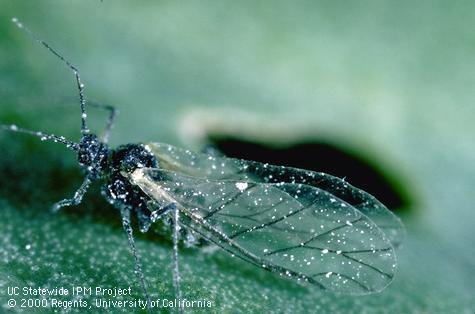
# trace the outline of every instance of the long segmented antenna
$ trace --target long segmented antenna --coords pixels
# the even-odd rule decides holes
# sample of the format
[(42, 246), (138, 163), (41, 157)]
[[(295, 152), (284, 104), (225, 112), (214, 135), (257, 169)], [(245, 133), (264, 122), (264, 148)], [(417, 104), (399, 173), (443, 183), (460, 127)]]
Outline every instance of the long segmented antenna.
[(90, 131), (87, 126), (86, 122), (87, 114), (85, 109), (86, 101), (84, 95), (84, 85), (81, 80), (78, 69), (72, 64), (67, 60), (47, 43), (38, 37), (28, 28), (15, 17), (11, 20), (17, 27), (24, 30), (36, 41), (42, 45), (46, 48), (53, 54), (65, 63), (73, 72), (76, 78), (79, 95), (80, 104), (81, 110), (81, 132), (83, 135), (89, 133)]
[(20, 128), (13, 124), (11, 125), (6, 125), (0, 124), (0, 129), (2, 129), (8, 131), (27, 134), (32, 135), (38, 137), (43, 141), (49, 141), (58, 142), (63, 144), (68, 148), (73, 149), (71, 150), (77, 151), (79, 150), (79, 146), (78, 144), (68, 140), (65, 137), (61, 136), (57, 136), (53, 134), (47, 134), (40, 131), (34, 131), (26, 129)]

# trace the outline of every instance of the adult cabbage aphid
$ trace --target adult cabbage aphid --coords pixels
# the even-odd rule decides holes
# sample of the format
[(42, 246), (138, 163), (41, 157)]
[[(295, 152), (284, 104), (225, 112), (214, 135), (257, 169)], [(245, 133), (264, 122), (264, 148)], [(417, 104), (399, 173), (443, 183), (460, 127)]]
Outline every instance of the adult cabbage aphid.
[(146, 232), (158, 219), (171, 218), (173, 229), (174, 255), (174, 284), (177, 298), (181, 298), (178, 265), (178, 244), (181, 227), (192, 235), (201, 237), (239, 258), (264, 269), (321, 289), (350, 294), (366, 294), (381, 291), (393, 280), (396, 264), (395, 247), (401, 242), (404, 230), (400, 220), (372, 196), (338, 178), (322, 173), (198, 153), (159, 143), (129, 144), (112, 149), (106, 143), (116, 115), (113, 107), (101, 106), (111, 112), (107, 125), (104, 138), (99, 138), (88, 130), (84, 88), (77, 69), (44, 41), (37, 38), (17, 20), (13, 19), (17, 26), (24, 29), (72, 70), (77, 82), (81, 112), (81, 137), (79, 144), (54, 135), (26, 130), (13, 125), (3, 125), (2, 129), (34, 135), (43, 139), (62, 143), (77, 152), (79, 164), (85, 174), (84, 181), (72, 198), (60, 201), (53, 206), (55, 210), (80, 203), (91, 182), (102, 180), (104, 197), (119, 210), (135, 261), (139, 281), (148, 299), (146, 284), (135, 247), (130, 219), (134, 213), (137, 217), (141, 232)]

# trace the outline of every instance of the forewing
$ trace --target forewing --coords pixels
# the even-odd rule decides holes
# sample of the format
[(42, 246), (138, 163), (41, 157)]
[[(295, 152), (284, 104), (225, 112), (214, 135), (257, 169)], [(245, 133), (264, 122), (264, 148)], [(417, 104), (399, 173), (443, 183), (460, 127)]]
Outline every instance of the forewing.
[(282, 275), (313, 284), (321, 288), (341, 293), (356, 294), (365, 294), (381, 290), (389, 284), (393, 277), (396, 261), (394, 250), (389, 240), (369, 218), (346, 202), (323, 190), (309, 185), (296, 183), (267, 183), (239, 180), (212, 180), (182, 175), (174, 172), (151, 168), (137, 169), (129, 179), (152, 198), (176, 203), (181, 213), (181, 220), (184, 225), (206, 237), (232, 254), (259, 266)]
[(245, 160), (208, 155), (178, 148), (168, 144), (158, 143), (152, 143), (147, 145), (159, 160), (159, 168), (194, 177), (215, 180), (229, 180), (262, 183), (279, 183), (283, 182), (309, 185), (324, 191), (345, 202), (365, 215), (381, 229), (394, 247), (400, 246), (404, 237), (404, 227), (399, 219), (373, 196), (353, 186), (341, 179), (324, 173), (305, 170), (296, 168), (270, 165)]

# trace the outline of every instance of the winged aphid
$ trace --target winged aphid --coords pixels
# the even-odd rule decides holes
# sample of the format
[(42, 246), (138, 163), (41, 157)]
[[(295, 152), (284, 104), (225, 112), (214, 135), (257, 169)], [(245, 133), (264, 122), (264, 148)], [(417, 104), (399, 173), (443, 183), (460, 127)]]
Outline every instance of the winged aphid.
[(103, 182), (102, 193), (106, 200), (119, 210), (135, 263), (138, 280), (148, 300), (146, 284), (134, 242), (131, 220), (132, 213), (136, 214), (141, 232), (146, 232), (153, 223), (166, 217), (172, 222), (173, 232), (174, 287), (177, 299), (181, 298), (178, 258), (178, 243), (181, 229), (188, 230), (188, 237), (199, 236), (241, 259), (269, 271), (337, 293), (366, 294), (381, 291), (393, 280), (396, 264), (395, 247), (401, 243), (404, 229), (399, 219), (371, 195), (352, 186), (344, 180), (322, 173), (189, 151), (166, 144), (156, 143), (128, 144), (113, 149), (108, 146), (108, 139), (116, 114), (114, 107), (91, 104), (111, 111), (103, 137), (99, 138), (88, 129), (84, 88), (77, 69), (48, 44), (35, 36), (17, 20), (13, 19), (17, 26), (26, 30), (37, 41), (65, 63), (73, 72), (77, 82), (81, 112), (81, 140), (77, 143), (55, 135), (23, 129), (13, 125), (1, 125), (3, 129), (37, 136), (44, 140), (59, 142), (77, 152), (79, 164), (85, 174), (84, 181), (73, 197), (54, 204), (54, 210), (79, 204), (91, 183), (99, 180)]

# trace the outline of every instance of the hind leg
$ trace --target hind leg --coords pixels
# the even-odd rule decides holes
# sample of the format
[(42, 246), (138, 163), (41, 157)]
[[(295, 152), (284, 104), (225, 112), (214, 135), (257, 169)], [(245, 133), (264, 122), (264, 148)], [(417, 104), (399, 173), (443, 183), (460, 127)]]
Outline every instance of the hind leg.
[(137, 278), (146, 298), (147, 302), (147, 306), (150, 310), (151, 301), (147, 290), (145, 278), (142, 269), (139, 256), (136, 248), (135, 243), (133, 236), (133, 230), (131, 225), (130, 216), (131, 209), (124, 205), (121, 209), (121, 213), (123, 228), (127, 235), (130, 249), (134, 257), (135, 263), (135, 271)]
[[(176, 299), (181, 300), (182, 298), (180, 283), (179, 262), (178, 248), (179, 236), (180, 227), (179, 222), (179, 211), (175, 204), (172, 209), (173, 221), (173, 275), (173, 279), (175, 294)], [(179, 312), (184, 313), (183, 307), (179, 307)]]

